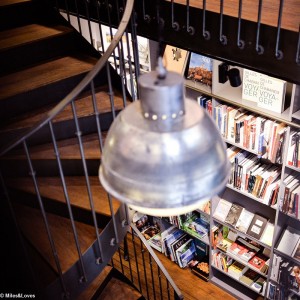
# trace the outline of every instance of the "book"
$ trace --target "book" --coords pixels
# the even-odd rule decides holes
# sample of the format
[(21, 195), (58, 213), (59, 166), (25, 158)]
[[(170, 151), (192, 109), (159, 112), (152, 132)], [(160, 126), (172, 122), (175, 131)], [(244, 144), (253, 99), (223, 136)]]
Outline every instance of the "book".
[(257, 103), (259, 95), (260, 74), (260, 73), (244, 68), (243, 71), (243, 75), (242, 94), (242, 99), (245, 100), (252, 101)]
[(232, 205), (232, 203), (226, 200), (221, 198), (218, 203), (213, 215), (214, 217), (215, 218), (223, 222), (224, 222), (230, 209)]
[(179, 265), (181, 268), (185, 268), (188, 264), (194, 257), (195, 256), (196, 248), (193, 239), (189, 239), (189, 240), (176, 250), (177, 261)]
[(260, 239), (261, 242), (269, 246), (272, 246), (272, 242), (274, 231), (274, 224), (268, 222), (264, 231)]
[(300, 232), (294, 228), (290, 226), (287, 226), (287, 227), (283, 232), (278, 245), (276, 249), (290, 256), (292, 256), (294, 250), (299, 241), (300, 237)]
[(267, 271), (268, 267), (268, 263), (269, 257), (262, 252), (258, 253), (254, 256), (254, 257), (250, 259), (248, 263), (254, 268), (261, 272), (265, 273)]
[(211, 92), (212, 80), (213, 64), (213, 60), (209, 57), (192, 52), (189, 59), (187, 72), (186, 75), (187, 80), (186, 84), (189, 85), (196, 86), (198, 85), (201, 89), (201, 86), (207, 86)]
[(240, 281), (244, 283), (249, 286), (259, 278), (261, 276), (258, 273), (251, 269), (249, 269), (241, 276)]
[(300, 261), (300, 239), (298, 239), (298, 241), (292, 253), (292, 257)]
[(239, 280), (242, 275), (244, 274), (247, 269), (247, 267), (241, 263), (237, 261), (234, 261), (228, 268), (228, 274), (229, 274), (236, 279)]
[(163, 60), (166, 68), (169, 72), (170, 71), (176, 72), (182, 75), (184, 74), (186, 64), (188, 57), (188, 51), (185, 50), (171, 45), (166, 45), (163, 56)]
[(231, 225), (231, 226), (235, 226), (241, 214), (244, 209), (243, 207), (237, 204), (232, 204), (228, 213), (225, 219), (225, 223), (227, 223)]
[(218, 245), (217, 243), (217, 248), (223, 250), (221, 251), (227, 252), (230, 247), (231, 247), (233, 243), (234, 242), (228, 239), (224, 238), (223, 240), (219, 241)]
[(153, 237), (148, 240), (148, 242), (152, 247), (160, 252), (162, 252), (161, 234), (162, 233), (157, 233), (159, 234), (153, 236)]
[(260, 239), (267, 224), (268, 220), (268, 219), (260, 215), (256, 214), (255, 214), (253, 218), (247, 231), (247, 234), (259, 240)]
[(266, 278), (262, 277), (259, 277), (259, 278), (254, 281), (256, 282), (253, 282), (250, 286), (259, 293), (263, 293), (262, 292), (266, 283)]
[(254, 216), (254, 213), (251, 212), (246, 210), (247, 209), (243, 209), (237, 222), (235, 226), (236, 229), (241, 232), (246, 233)]
[(171, 261), (173, 261), (177, 262), (176, 251), (179, 248), (184, 244), (190, 239), (190, 236), (188, 234), (184, 234), (182, 235), (172, 243), (170, 245), (170, 257)]

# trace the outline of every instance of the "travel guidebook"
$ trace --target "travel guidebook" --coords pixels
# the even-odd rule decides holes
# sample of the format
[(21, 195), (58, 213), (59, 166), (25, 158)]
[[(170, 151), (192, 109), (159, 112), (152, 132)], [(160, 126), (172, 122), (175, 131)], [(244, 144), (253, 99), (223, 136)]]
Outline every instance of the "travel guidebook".
[(189, 59), (188, 68), (186, 72), (186, 76), (187, 80), (186, 84), (188, 85), (197, 87), (198, 86), (201, 90), (201, 87), (208, 87), (209, 91), (211, 91), (212, 81), (212, 70), (213, 66), (212, 59), (208, 57), (198, 54), (192, 52)]

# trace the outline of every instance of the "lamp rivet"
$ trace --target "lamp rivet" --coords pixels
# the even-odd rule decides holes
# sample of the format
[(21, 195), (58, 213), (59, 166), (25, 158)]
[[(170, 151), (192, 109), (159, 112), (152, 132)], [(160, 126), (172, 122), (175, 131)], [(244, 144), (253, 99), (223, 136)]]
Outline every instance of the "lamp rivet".
[(166, 120), (167, 119), (167, 115), (163, 114), (165, 115), (162, 115), (162, 120)]
[(174, 114), (173, 112), (172, 117), (174, 120), (177, 116), (177, 114), (175, 113)]
[(145, 118), (149, 118), (149, 113), (145, 113), (144, 116)]
[(153, 120), (157, 120), (158, 116), (157, 118), (157, 115), (153, 115), (152, 118)]
[(179, 113), (179, 115), (181, 115), (182, 116), (184, 112), (181, 110)]

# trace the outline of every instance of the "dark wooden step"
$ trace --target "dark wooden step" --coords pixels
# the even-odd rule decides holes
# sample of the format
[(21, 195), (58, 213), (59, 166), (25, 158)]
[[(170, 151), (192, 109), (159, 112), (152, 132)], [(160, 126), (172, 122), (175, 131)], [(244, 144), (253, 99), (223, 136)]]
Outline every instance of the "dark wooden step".
[[(50, 103), (56, 103), (61, 100), (76, 86), (86, 73), (92, 69), (98, 59), (81, 55), (73, 55), (60, 58), (35, 66), (26, 69), (15, 73), (0, 77), (0, 100), (1, 108), (0, 117), (2, 121), (14, 116), (25, 112), (32, 109), (41, 107)], [(106, 78), (100, 78), (105, 84)]]
[(53, 26), (38, 24), (30, 24), (24, 26), (11, 29), (0, 32), (0, 38), (1, 42), (0, 47), (0, 74), (4, 74), (10, 72), (23, 68), (30, 65), (33, 65), (43, 60), (48, 60), (54, 57), (66, 55), (76, 46), (73, 30), (71, 27), (60, 25), (51, 25)]
[[(53, 256), (44, 223), (40, 211), (23, 205), (15, 204), (15, 210), (22, 232), (26, 238), (42, 256), (55, 271), (57, 271), (55, 260)], [(56, 248), (58, 257), (60, 261), (62, 272), (67, 271), (78, 259), (78, 255), (72, 231), (70, 220), (53, 214), (47, 213), (47, 216), (51, 232)], [(82, 252), (86, 251), (95, 240), (95, 230), (92, 226), (77, 222), (75, 222), (81, 249)]]
[[(43, 118), (48, 111), (54, 106), (50, 105), (32, 111), (15, 118), (10, 118), (10, 123), (0, 128), (0, 141), (3, 141), (2, 145), (8, 144), (10, 141), (23, 134)], [(89, 134), (97, 132), (96, 122), (91, 95), (87, 96), (84, 96), (75, 102), (76, 110), (79, 121), (80, 128), (83, 135)], [(75, 127), (71, 105), (68, 105), (53, 121), (53, 125), (56, 137), (58, 140), (71, 138), (75, 137), (76, 128)], [(103, 87), (96, 94), (97, 107), (100, 114), (99, 118), (102, 131), (107, 131), (113, 119), (112, 110), (110, 99), (107, 93), (107, 88)], [(48, 143), (52, 141), (48, 126), (40, 129), (33, 137), (29, 139), (31, 145), (35, 144)], [(119, 92), (115, 91), (113, 99), (115, 112), (117, 113), (124, 107), (123, 100)]]
[[(69, 176), (65, 178), (70, 201), (74, 208), (78, 208), (89, 213), (90, 211), (90, 204), (87, 192), (85, 177), (81, 176)], [(37, 179), (39, 187), (39, 191), (43, 199), (61, 204), (64, 208), (65, 204), (65, 198), (61, 181), (59, 177), (38, 177)], [(96, 212), (104, 216), (111, 216), (111, 214), (106, 192), (100, 184), (98, 176), (89, 177), (89, 179), (93, 200)], [(23, 178), (7, 178), (6, 183), (10, 189), (17, 190), (32, 196), (27, 199), (32, 202), (32, 206), (38, 206), (35, 189), (31, 178), (21, 177)], [(120, 207), (120, 202), (113, 198), (113, 208), (115, 212)], [(18, 200), (26, 203), (25, 194), (24, 193), (23, 198)]]

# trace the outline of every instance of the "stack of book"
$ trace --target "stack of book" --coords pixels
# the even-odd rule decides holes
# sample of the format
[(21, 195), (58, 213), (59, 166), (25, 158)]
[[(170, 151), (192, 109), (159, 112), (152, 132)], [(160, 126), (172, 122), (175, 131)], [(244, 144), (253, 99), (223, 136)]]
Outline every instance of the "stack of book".
[(228, 268), (228, 274), (232, 277), (238, 280), (240, 280), (241, 276), (244, 274), (247, 269), (247, 267), (241, 263), (237, 261), (234, 261)]
[(290, 226), (287, 226), (283, 231), (277, 247), (277, 251), (278, 250), (300, 261), (300, 231)]
[(287, 163), (289, 166), (293, 166), (299, 168), (300, 166), (300, 150), (299, 145), (300, 133), (296, 131), (292, 131), (290, 134), (289, 142), (288, 143), (287, 162)]

